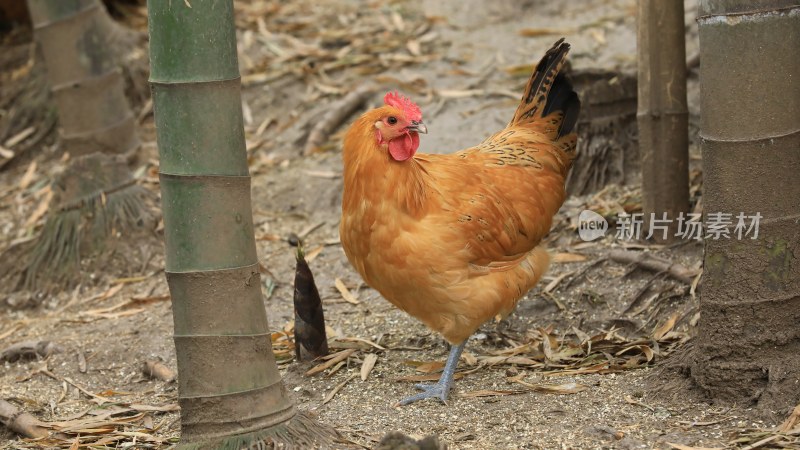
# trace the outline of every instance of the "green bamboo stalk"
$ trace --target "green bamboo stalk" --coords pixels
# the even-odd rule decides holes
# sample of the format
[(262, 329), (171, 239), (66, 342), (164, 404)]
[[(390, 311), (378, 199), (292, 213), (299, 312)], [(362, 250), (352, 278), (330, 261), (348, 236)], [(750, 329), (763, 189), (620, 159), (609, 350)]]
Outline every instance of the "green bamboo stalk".
[(757, 239), (752, 239), (755, 229), (740, 240), (733, 232), (729, 238), (705, 238), (704, 269), (700, 302), (701, 314), (692, 376), (714, 400), (746, 406), (754, 405), (764, 415), (782, 419), (800, 400), (800, 334), (797, 327), (800, 322), (800, 170), (800, 4), (794, 0), (773, 0), (754, 2), (738, 0), (705, 0), (700, 2), (699, 35), (700, 39), (701, 119), (700, 131), (704, 171), (704, 214), (707, 231), (714, 213), (731, 213), (731, 230), (736, 226), (738, 213), (745, 213), (748, 228), (754, 215), (760, 214)]
[(266, 311), (263, 304), (250, 201), (250, 180), (246, 157), (232, 0), (150, 0), (148, 7), (151, 50), (151, 82), (160, 159), (160, 174), (166, 242), (166, 273), (172, 299), (181, 414), (182, 446), (190, 448), (240, 448), (256, 441), (281, 443), (298, 448), (323, 448), (333, 433), (298, 413), (286, 393), (273, 355)]

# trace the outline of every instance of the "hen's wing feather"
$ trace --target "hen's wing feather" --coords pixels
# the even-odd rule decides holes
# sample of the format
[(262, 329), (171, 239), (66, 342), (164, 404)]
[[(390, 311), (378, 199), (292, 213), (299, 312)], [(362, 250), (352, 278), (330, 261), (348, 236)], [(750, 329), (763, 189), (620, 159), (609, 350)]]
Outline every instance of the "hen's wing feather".
[(470, 257), (469, 261), (480, 273), (486, 270), (501, 270), (512, 267), (537, 246), (550, 228), (552, 217), (564, 199), (564, 179), (571, 157), (543, 133), (538, 133), (526, 128), (515, 127), (496, 134), (478, 146), (450, 155), (419, 155), (417, 160), (428, 175), (430, 182), (442, 200), (442, 209), (426, 218), (452, 227), (453, 249), (464, 249)]

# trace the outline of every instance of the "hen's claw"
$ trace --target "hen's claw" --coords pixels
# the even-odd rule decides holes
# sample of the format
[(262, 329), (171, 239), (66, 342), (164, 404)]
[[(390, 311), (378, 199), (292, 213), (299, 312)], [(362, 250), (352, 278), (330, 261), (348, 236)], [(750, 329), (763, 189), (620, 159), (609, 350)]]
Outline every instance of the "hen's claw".
[(446, 402), (450, 388), (451, 387), (443, 384), (438, 383), (434, 384), (419, 384), (415, 385), (416, 388), (422, 390), (423, 392), (408, 397), (398, 402), (398, 406), (404, 406), (419, 400), (430, 398), (438, 398), (444, 405)]
[(466, 340), (460, 344), (453, 346), (449, 355), (441, 376), (438, 382), (434, 384), (428, 384), (422, 383), (414, 386), (424, 392), (405, 398), (398, 402), (395, 406), (404, 406), (419, 400), (430, 398), (438, 398), (442, 403), (446, 404), (449, 392), (452, 386), (455, 372), (458, 361), (466, 343)]

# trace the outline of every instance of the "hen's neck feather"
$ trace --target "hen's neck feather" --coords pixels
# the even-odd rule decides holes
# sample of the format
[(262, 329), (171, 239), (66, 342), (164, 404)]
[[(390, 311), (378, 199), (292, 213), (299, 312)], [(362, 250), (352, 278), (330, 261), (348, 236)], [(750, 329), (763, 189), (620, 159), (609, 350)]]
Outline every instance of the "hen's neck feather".
[(387, 144), (378, 144), (374, 128), (374, 122), (366, 114), (353, 124), (346, 134), (343, 147), (344, 177), (343, 210), (350, 210), (365, 200), (373, 204), (391, 202), (399, 210), (413, 217), (418, 218), (425, 214), (428, 193), (426, 175), (419, 162), (412, 158), (401, 162), (393, 160), (389, 154)]

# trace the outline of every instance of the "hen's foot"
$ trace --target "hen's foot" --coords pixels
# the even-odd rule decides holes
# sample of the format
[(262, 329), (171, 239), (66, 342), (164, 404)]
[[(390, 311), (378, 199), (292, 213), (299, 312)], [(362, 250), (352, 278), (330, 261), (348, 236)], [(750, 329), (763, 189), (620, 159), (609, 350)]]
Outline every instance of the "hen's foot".
[(447, 398), (450, 390), (450, 386), (443, 383), (436, 383), (434, 384), (419, 384), (415, 385), (416, 388), (422, 390), (423, 392), (408, 397), (398, 402), (399, 407), (421, 400), (429, 398), (438, 398), (442, 403), (446, 404)]
[(396, 406), (403, 406), (421, 400), (429, 398), (438, 398), (442, 403), (446, 404), (449, 392), (452, 385), (457, 364), (466, 342), (466, 341), (452, 347), (441, 376), (438, 382), (434, 384), (419, 384), (415, 385), (416, 388), (422, 390), (423, 392), (406, 398), (397, 403)]

